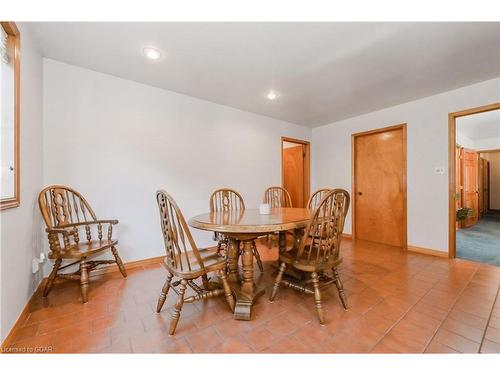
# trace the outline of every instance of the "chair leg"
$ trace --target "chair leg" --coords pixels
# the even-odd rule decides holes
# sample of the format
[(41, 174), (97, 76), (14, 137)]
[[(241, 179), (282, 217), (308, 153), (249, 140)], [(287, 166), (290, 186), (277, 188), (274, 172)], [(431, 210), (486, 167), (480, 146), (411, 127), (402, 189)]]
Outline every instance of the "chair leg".
[(324, 311), (321, 302), (321, 294), (319, 288), (319, 277), (317, 273), (313, 271), (312, 275), (312, 279), (314, 291), (314, 298), (317, 312), (320, 324), (324, 326)]
[(284, 273), (286, 269), (286, 263), (284, 262), (282, 262), (280, 266), (279, 271), (276, 278), (271, 295), (269, 299), (270, 302), (273, 302), (277, 293), (279, 287)]
[(203, 276), (202, 274), (202, 280), (203, 286), (206, 290), (210, 290), (211, 289), (208, 277), (205, 273)]
[(267, 247), (270, 249), (272, 246), (272, 235), (267, 235)]
[(188, 280), (182, 279), (179, 289), (178, 299), (176, 305), (175, 305), (170, 324), (169, 333), (169, 335), (174, 335), (180, 316), (180, 313), (182, 309), (184, 302), (184, 296), (187, 286), (187, 281)]
[(115, 258), (116, 262), (117, 265), (123, 277), (126, 278), (127, 276), (126, 270), (122, 261), (120, 257), (116, 248), (112, 246), (111, 250)]
[(81, 290), (82, 300), (83, 304), (88, 302), (88, 295), (89, 279), (88, 266), (85, 260), (83, 258), (80, 262), (80, 286)]
[(338, 269), (334, 268), (332, 269), (335, 282), (335, 284), (337, 288), (340, 299), (345, 310), (349, 309), (348, 308), (347, 298), (344, 291), (343, 285), (337, 270)]
[(257, 263), (258, 266), (261, 273), (265, 272), (264, 271), (263, 266), (260, 256), (260, 255), (257, 249), (255, 244), (254, 243), (253, 250), (253, 254), (256, 259)]
[(163, 306), (169, 291), (171, 285), (171, 281), (174, 275), (170, 274), (169, 274), (163, 287), (157, 304), (157, 308), (156, 310), (159, 314)]
[(219, 276), (222, 282), (226, 299), (227, 302), (232, 312), (233, 311), (234, 311), (235, 306), (235, 302), (229, 284), (227, 280), (226, 274), (224, 270), (220, 270), (219, 272)]
[(58, 258), (55, 262), (52, 270), (47, 280), (46, 284), (44, 288), (43, 297), (47, 297), (51, 290), (54, 282), (57, 275), (57, 272), (62, 262), (62, 259)]

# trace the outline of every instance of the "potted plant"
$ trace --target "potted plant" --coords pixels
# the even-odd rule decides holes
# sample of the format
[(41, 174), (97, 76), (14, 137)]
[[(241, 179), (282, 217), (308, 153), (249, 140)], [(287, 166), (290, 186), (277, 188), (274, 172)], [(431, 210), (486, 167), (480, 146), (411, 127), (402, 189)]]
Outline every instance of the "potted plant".
[(460, 222), (461, 222), (472, 216), (473, 212), (473, 209), (471, 208), (465, 207), (461, 207), (456, 210), (456, 220)]

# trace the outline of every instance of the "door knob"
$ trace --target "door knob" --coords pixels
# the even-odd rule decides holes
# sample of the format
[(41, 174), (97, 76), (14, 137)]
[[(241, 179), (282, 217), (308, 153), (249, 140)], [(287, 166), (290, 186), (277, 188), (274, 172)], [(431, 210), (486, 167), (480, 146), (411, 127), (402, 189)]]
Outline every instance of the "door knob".
[(362, 192), (358, 192), (358, 195), (362, 196), (360, 195), (364, 194)]

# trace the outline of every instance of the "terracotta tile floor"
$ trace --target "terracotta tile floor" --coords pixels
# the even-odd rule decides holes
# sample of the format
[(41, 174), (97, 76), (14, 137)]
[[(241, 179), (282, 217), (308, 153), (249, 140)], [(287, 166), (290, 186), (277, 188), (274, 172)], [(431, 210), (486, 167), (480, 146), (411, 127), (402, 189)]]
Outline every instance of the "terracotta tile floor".
[(313, 297), (283, 287), (279, 291), (276, 302), (272, 304), (267, 300), (272, 283), (271, 261), (277, 258), (277, 249), (268, 250), (266, 246), (258, 244), (267, 270), (260, 276), (267, 286), (267, 293), (257, 301), (252, 320), (248, 322), (233, 320), (223, 297), (184, 306), (175, 337), (169, 337), (167, 333), (171, 311), (176, 295), (171, 293), (161, 314), (154, 312), (158, 295), (167, 273), (160, 264), (132, 270), (126, 280), (116, 273), (93, 277), (90, 289), (90, 301), (85, 306), (79, 303), (79, 290), (76, 283), (65, 282), (55, 285), (49, 298), (35, 297), (29, 315), (14, 335), (13, 346), (18, 348), (51, 346), (53, 352), (147, 353), (151, 352), (176, 353), (204, 352), (227, 353), (243, 352), (292, 353), (455, 353), (500, 352), (500, 300), (498, 296), (500, 281), (500, 268), (461, 260), (454, 260), (404, 252), (396, 248), (364, 242), (353, 243), (345, 239), (342, 246), (344, 260), (340, 272), (344, 282), (350, 306), (348, 312), (342, 309), (334, 287), (327, 288), (323, 294), (327, 320), (323, 327), (317, 323)]

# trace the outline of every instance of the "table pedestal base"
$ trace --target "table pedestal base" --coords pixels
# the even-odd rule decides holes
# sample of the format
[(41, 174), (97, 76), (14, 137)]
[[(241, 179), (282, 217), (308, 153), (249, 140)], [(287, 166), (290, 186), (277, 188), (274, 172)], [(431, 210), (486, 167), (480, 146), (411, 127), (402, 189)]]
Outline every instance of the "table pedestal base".
[[(254, 259), (253, 250), (255, 246), (256, 235), (243, 235), (239, 234), (229, 239), (228, 260), (229, 277), (230, 285), (236, 299), (234, 314), (234, 319), (241, 320), (250, 320), (251, 316), (252, 306), (260, 295), (264, 294), (265, 288), (256, 284), (254, 276)], [(240, 241), (242, 245), (241, 257), (242, 269), (241, 281), (238, 282), (237, 277), (239, 245)]]
[(261, 287), (254, 286), (253, 290), (249, 292), (242, 291), (239, 287), (233, 288), (234, 294), (235, 292), (236, 302), (233, 317), (237, 320), (251, 320), (252, 307), (255, 302), (257, 298), (265, 293), (265, 288)]

